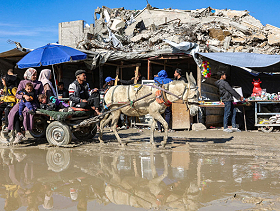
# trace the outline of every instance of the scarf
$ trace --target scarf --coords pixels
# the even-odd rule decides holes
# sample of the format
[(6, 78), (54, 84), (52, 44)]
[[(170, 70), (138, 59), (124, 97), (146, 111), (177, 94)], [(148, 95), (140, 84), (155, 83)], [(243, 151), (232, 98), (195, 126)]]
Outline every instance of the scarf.
[(57, 94), (55, 90), (52, 85), (51, 81), (49, 80), (51, 76), (51, 70), (49, 69), (45, 69), (41, 71), (38, 81), (41, 81), (44, 87), (45, 84), (49, 84), (49, 85), (51, 88), (54, 95), (55, 96), (57, 97)]
[(25, 72), (24, 75), (24, 79), (29, 80), (31, 80), (31, 78), (33, 75), (33, 74), (37, 72), (36, 69), (32, 68), (28, 68)]

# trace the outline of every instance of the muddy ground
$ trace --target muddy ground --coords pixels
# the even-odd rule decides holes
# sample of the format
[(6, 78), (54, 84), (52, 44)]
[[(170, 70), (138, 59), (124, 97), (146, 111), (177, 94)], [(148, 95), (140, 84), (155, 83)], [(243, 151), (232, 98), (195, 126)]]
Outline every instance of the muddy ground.
[[(149, 142), (149, 129), (136, 129), (120, 130), (119, 134), (128, 144), (124, 148), (119, 146), (113, 134), (107, 129), (104, 138), (108, 142), (103, 145), (99, 144), (96, 137), (93, 142), (76, 140), (64, 147), (51, 147), (43, 140), (32, 139), (28, 142), (15, 146), (1, 146), (1, 171), (2, 175), (0, 193), (0, 209), (13, 210), (45, 210), (49, 209), (56, 210), (145, 210), (149, 209), (156, 210), (280, 210), (280, 156), (279, 151), (280, 145), (278, 132), (266, 133), (255, 131), (228, 134), (220, 130), (190, 131), (180, 131), (169, 133), (169, 139), (166, 148), (152, 148)], [(162, 133), (155, 132), (157, 142), (159, 147)]]

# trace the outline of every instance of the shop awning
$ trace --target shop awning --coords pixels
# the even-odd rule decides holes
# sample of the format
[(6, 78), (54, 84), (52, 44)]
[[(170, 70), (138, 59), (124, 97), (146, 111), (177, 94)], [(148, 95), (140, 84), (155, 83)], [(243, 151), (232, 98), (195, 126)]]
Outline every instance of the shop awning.
[(226, 53), (197, 53), (200, 55), (209, 59), (225, 64), (238, 67), (245, 68), (249, 68), (255, 70), (259, 72), (280, 72), (280, 55), (268, 55), (264, 54), (248, 53), (240, 53), (238, 52), (234, 53), (228, 52), (224, 52)]

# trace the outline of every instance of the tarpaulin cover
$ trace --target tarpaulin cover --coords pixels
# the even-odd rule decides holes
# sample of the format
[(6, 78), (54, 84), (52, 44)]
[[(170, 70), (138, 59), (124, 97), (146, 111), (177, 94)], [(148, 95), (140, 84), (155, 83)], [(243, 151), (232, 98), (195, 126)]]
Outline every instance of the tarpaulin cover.
[[(276, 64), (280, 62), (280, 55), (268, 55), (264, 54), (248, 53), (240, 53), (238, 52), (234, 53), (228, 52), (224, 52), (226, 53), (197, 53), (200, 55), (207, 58), (229, 65), (238, 67), (242, 67), (253, 68), (253, 69), (258, 68), (268, 67)], [(266, 71), (272, 71), (270, 70), (266, 69), (268, 70)]]
[(48, 44), (44, 46), (36, 49), (30, 52), (17, 63), (18, 67), (21, 68), (37, 67), (63, 63), (66, 62), (80, 60), (86, 59), (87, 55), (87, 54), (73, 48), (67, 46), (51, 44)]

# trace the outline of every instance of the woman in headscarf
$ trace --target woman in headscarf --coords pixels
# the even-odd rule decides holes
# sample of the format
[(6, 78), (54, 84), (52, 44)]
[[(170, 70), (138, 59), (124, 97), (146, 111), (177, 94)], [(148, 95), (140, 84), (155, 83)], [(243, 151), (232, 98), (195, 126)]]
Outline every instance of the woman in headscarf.
[[(26, 95), (24, 95), (18, 94), (18, 92), (24, 89), (26, 84), (30, 82), (32, 83), (34, 88), (33, 87), (36, 96), (43, 93), (44, 91), (43, 87), (42, 82), (38, 81), (37, 78), (37, 71), (33, 68), (28, 68), (24, 74), (24, 79), (26, 80), (22, 80), (19, 85), (17, 91), (16, 98), (20, 100), (23, 98), (27, 101), (31, 101), (30, 97)], [(8, 130), (13, 130), (14, 128), (17, 134), (13, 143), (20, 143), (24, 138), (24, 132), (21, 131), (19, 116), (18, 112), (19, 108), (19, 104), (16, 104), (11, 110), (8, 116), (9, 123), (8, 128)], [(32, 130), (33, 124), (33, 115), (28, 113), (28, 109), (26, 106), (23, 111), (23, 115), (24, 119), (23, 122), (24, 130), (27, 131)], [(31, 102), (34, 109), (36, 109), (39, 105), (37, 98)]]
[(52, 75), (51, 74), (51, 70), (49, 69), (45, 69), (43, 70), (42, 70), (39, 76), (39, 77), (38, 81), (42, 82), (44, 89), (45, 94), (47, 95), (47, 99), (48, 99), (52, 96), (58, 97), (57, 96), (56, 92), (52, 85), (52, 82), (50, 80)]

